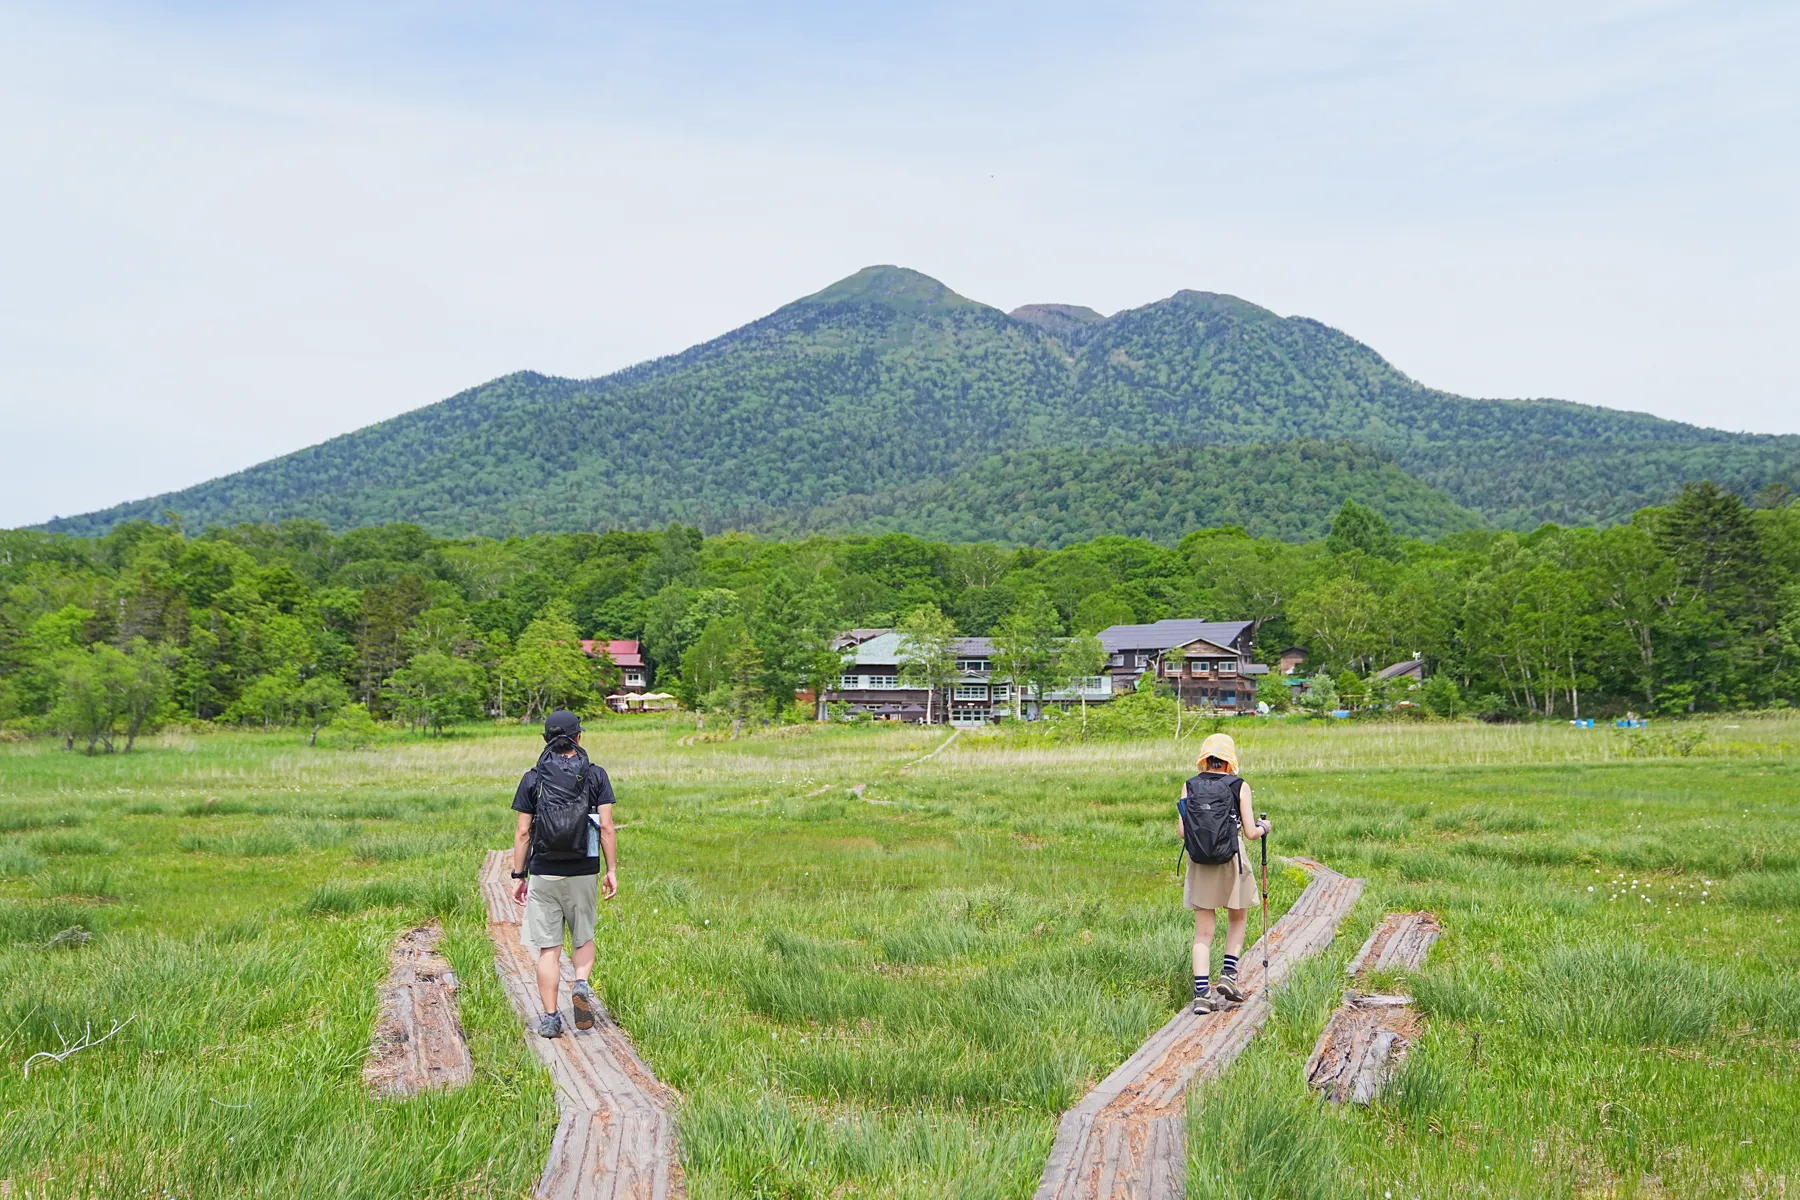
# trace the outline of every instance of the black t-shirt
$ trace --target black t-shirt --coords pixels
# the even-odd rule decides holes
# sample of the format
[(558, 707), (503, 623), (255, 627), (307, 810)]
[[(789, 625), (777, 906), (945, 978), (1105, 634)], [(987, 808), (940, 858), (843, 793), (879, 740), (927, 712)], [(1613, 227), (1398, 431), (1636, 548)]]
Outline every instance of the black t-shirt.
[[(562, 876), (597, 875), (601, 872), (602, 857), (598, 851), (598, 829), (589, 841), (596, 849), (596, 854), (589, 858), (561, 860), (545, 864), (547, 869), (541, 872), (534, 860), (535, 856), (528, 850), (526, 870), (528, 874), (552, 874)], [(590, 812), (596, 812), (601, 806), (614, 804), (615, 798), (606, 770), (591, 763), (584, 780), (584, 788)], [(522, 775), (512, 806), (514, 812), (535, 813), (537, 774), (535, 768)]]

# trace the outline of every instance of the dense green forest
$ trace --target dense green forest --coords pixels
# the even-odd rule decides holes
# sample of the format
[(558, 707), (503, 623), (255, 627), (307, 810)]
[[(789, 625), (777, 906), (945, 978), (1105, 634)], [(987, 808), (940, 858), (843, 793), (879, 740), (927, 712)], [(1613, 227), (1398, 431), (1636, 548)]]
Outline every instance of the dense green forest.
[[(1445, 494), (1411, 513), (1421, 534), (1457, 525), (1454, 504), (1501, 528), (1625, 522), (1636, 508), (1666, 502), (1683, 482), (1708, 478), (1746, 497), (1771, 484), (1800, 489), (1800, 438), (1735, 435), (1623, 412), (1552, 401), (1473, 400), (1422, 387), (1347, 335), (1305, 318), (1285, 318), (1234, 297), (1190, 291), (1109, 317), (1068, 305), (1027, 306), (1010, 315), (964, 298), (917, 272), (877, 266), (691, 350), (591, 381), (513, 374), (410, 413), (195, 488), (50, 523), (50, 530), (88, 535), (174, 511), (193, 526), (312, 519), (334, 530), (406, 520), (442, 536), (660, 527), (672, 520), (708, 531), (901, 530), (927, 536), (979, 536), (1029, 542), (1075, 540), (1122, 530), (1169, 538), (1181, 524), (1256, 523), (1257, 530), (1302, 537), (1324, 527), (1340, 500), (1396, 494), (1395, 467)], [(1340, 460), (1336, 490), (1285, 486), (1293, 459), (1319, 455), (1316, 442), (1354, 442), (1377, 453)], [(1148, 454), (1141, 471), (1111, 477), (1103, 467), (1124, 454)], [(1139, 483), (1184, 487), (1164, 512)], [(1110, 452), (1086, 467), (1059, 451)], [(1256, 506), (1232, 490), (1233, 480), (1245, 480)], [(1035, 488), (1026, 475), (1037, 463), (1048, 473)], [(920, 505), (893, 503), (901, 488)]]
[(743, 715), (790, 716), (795, 691), (836, 674), (830, 640), (843, 629), (946, 614), (962, 634), (1058, 639), (1115, 624), (1177, 616), (1261, 621), (1257, 646), (1269, 662), (1290, 642), (1306, 646), (1319, 692), (1353, 707), (1382, 701), (1367, 680), (1382, 665), (1420, 653), (1434, 675), (1421, 698), (1432, 712), (1524, 717), (1639, 711), (1669, 713), (1792, 703), (1800, 693), (1800, 503), (1771, 492), (1760, 509), (1711, 484), (1697, 484), (1611, 528), (1467, 529), (1431, 542), (1398, 536), (1375, 509), (1346, 501), (1324, 537), (1299, 544), (1226, 526), (1193, 530), (1174, 545), (1115, 535), (1049, 549), (927, 541), (906, 534), (767, 540), (740, 533), (705, 538), (698, 529), (442, 539), (414, 525), (367, 526), (336, 535), (315, 520), (241, 525), (188, 536), (175, 524), (128, 523), (97, 539), (23, 531), (0, 534), (0, 722), (15, 730), (65, 735), (72, 745), (112, 748), (165, 721), (326, 726), (352, 738), (382, 718), (428, 728), (481, 716), (531, 717), (558, 703), (592, 709), (617, 676), (579, 651), (579, 637), (639, 637), (658, 686)]
[(906, 532), (950, 542), (986, 541), (1057, 548), (1092, 537), (1095, 529), (1172, 544), (1193, 528), (1235, 524), (1251, 534), (1299, 542), (1323, 537), (1346, 498), (1393, 516), (1397, 533), (1427, 538), (1482, 526), (1480, 518), (1374, 451), (1349, 442), (1296, 441), (1243, 447), (1134, 447), (1021, 451), (987, 458), (952, 476), (900, 487), (878, 496), (847, 497), (797, 516), (788, 532), (852, 529), (867, 532)]

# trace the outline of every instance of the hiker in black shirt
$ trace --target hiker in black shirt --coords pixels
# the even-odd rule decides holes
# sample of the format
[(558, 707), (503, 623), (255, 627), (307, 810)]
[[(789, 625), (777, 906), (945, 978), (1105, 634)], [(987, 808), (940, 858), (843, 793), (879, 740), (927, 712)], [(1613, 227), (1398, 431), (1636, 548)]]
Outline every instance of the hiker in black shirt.
[[(576, 714), (559, 709), (545, 720), (546, 749), (535, 766), (521, 777), (512, 806), (517, 813), (512, 876), (518, 882), (514, 896), (525, 908), (520, 941), (537, 951), (536, 975), (543, 1008), (537, 1031), (547, 1038), (561, 1035), (558, 994), (564, 926), (569, 930), (576, 980), (571, 991), (576, 1029), (592, 1029), (596, 1004), (589, 980), (594, 963), (597, 890), (609, 901), (616, 893), (616, 838), (612, 815), (613, 791), (606, 771), (589, 760), (580, 746), (581, 724)], [(601, 877), (601, 853), (606, 869)]]

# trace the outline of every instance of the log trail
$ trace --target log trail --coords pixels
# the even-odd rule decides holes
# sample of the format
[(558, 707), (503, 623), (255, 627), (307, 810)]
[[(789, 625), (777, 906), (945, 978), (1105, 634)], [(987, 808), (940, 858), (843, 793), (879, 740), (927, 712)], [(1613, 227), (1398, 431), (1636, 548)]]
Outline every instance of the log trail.
[[(560, 1119), (535, 1197), (547, 1200), (686, 1200), (685, 1181), (676, 1157), (675, 1098), (640, 1059), (629, 1038), (603, 1008), (597, 1012), (595, 1029), (586, 1033), (569, 1029), (557, 1039), (540, 1038), (532, 1027), (540, 1010), (535, 973), (535, 952), (523, 946), (519, 936), (520, 909), (512, 897), (508, 851), (489, 851), (480, 878), (497, 968), (504, 988), (527, 1027), (526, 1038), (548, 1067), (557, 1088)], [(564, 954), (559, 1011), (571, 1012), (572, 964)]]
[(457, 1010), (457, 981), (450, 965), (436, 950), (443, 933), (440, 923), (433, 921), (401, 933), (390, 952), (388, 976), (381, 990), (381, 1010), (363, 1072), (365, 1082), (377, 1097), (406, 1097), (434, 1088), (454, 1090), (470, 1082), (473, 1066)]
[[(1422, 1022), (1407, 995), (1370, 994), (1353, 989), (1330, 1018), (1306, 1065), (1307, 1083), (1334, 1103), (1369, 1104), (1392, 1076), (1421, 1032)], [(1389, 913), (1346, 969), (1357, 979), (1382, 971), (1418, 969), (1442, 930), (1437, 918), (1429, 913)]]
[(1328, 947), (1362, 892), (1364, 880), (1347, 878), (1309, 858), (1288, 859), (1313, 875), (1298, 901), (1265, 933), (1271, 955), (1266, 979), (1262, 967), (1261, 940), (1240, 959), (1240, 979), (1248, 998), (1234, 1009), (1195, 1017), (1185, 1008), (1063, 1117), (1036, 1195), (1037, 1200), (1175, 1200), (1185, 1192), (1186, 1089), (1193, 1079), (1214, 1076), (1236, 1058), (1270, 1014), (1270, 990), (1281, 983), (1301, 960)]

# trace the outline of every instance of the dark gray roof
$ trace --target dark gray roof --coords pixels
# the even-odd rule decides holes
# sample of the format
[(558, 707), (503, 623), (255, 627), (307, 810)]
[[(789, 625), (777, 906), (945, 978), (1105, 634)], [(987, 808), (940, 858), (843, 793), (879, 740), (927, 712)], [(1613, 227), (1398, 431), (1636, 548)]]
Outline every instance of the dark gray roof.
[(1185, 619), (1169, 619), (1149, 624), (1112, 626), (1097, 635), (1108, 654), (1128, 650), (1164, 650), (1202, 638), (1223, 646), (1230, 646), (1253, 621), (1214, 622)]
[(953, 653), (959, 657), (990, 657), (993, 652), (992, 639), (983, 637), (965, 637), (955, 639), (952, 643)]
[(1422, 659), (1412, 659), (1392, 664), (1376, 673), (1376, 679), (1383, 680), (1394, 678), (1414, 670), (1422, 670), (1424, 664)]
[(1244, 666), (1241, 672), (1246, 675), (1258, 675), (1269, 674), (1270, 668), (1264, 664), (1251, 663)]

